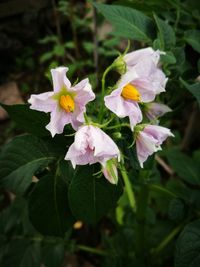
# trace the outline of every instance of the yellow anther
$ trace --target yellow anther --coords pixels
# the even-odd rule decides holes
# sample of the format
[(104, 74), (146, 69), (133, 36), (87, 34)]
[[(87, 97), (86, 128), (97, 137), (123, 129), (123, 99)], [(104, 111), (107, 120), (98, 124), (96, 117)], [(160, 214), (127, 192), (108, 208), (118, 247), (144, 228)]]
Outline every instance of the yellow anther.
[(61, 95), (59, 102), (60, 106), (67, 112), (73, 112), (75, 107), (75, 104), (73, 98), (69, 95)]
[(139, 101), (141, 100), (141, 96), (139, 92), (136, 87), (130, 84), (126, 84), (128, 85), (124, 86), (122, 91), (121, 96), (125, 98), (126, 99), (134, 100), (135, 101)]

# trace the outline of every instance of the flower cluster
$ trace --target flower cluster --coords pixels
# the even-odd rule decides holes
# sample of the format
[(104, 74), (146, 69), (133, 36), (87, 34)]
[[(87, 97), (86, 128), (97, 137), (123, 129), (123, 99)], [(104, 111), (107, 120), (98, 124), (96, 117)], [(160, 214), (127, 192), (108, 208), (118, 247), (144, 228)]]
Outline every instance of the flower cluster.
[[(105, 106), (120, 118), (129, 117), (131, 130), (133, 131), (136, 142), (136, 148), (139, 162), (142, 167), (148, 156), (161, 149), (160, 146), (167, 137), (173, 135), (169, 129), (157, 125), (157, 118), (170, 110), (170, 108), (162, 104), (153, 102), (158, 94), (165, 91), (165, 87), (167, 79), (159, 66), (160, 51), (155, 51), (151, 48), (145, 48), (127, 54), (116, 59), (111, 66), (119, 70), (121, 77), (111, 94), (104, 97)], [(30, 108), (36, 110), (50, 113), (50, 122), (46, 127), (50, 132), (52, 137), (63, 132), (66, 124), (71, 124), (76, 133), (74, 142), (69, 148), (65, 157), (66, 160), (70, 160), (74, 168), (78, 165), (93, 164), (99, 162), (102, 166), (102, 171), (106, 179), (113, 184), (117, 184), (117, 170), (116, 166), (120, 159), (120, 152), (117, 146), (111, 138), (96, 124), (85, 121), (86, 104), (96, 98), (88, 79), (85, 79), (72, 86), (66, 75), (67, 67), (60, 67), (51, 70), (53, 85), (53, 91), (31, 96), (28, 101), (31, 105)], [(142, 124), (143, 119), (151, 120)]]

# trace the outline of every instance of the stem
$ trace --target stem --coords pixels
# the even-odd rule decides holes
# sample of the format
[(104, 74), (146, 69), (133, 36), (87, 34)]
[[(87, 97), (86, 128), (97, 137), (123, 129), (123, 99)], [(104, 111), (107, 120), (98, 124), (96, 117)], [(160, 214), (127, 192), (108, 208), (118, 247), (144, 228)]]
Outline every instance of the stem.
[(71, 0), (70, 0), (69, 7), (70, 16), (69, 17), (71, 25), (73, 39), (75, 51), (76, 60), (78, 60), (80, 57), (79, 47), (78, 43), (78, 39), (76, 25), (76, 20), (74, 10), (74, 2)]
[(146, 216), (146, 212), (148, 203), (149, 195), (149, 188), (147, 184), (143, 184), (141, 188), (139, 194), (137, 204), (138, 208), (137, 209), (136, 217), (137, 221), (136, 232), (136, 252), (138, 256), (142, 258), (143, 254), (144, 254), (145, 236), (145, 232)]
[(136, 221), (137, 219), (136, 230), (136, 254), (140, 259), (144, 261), (145, 257), (144, 258), (145, 246), (145, 236), (146, 216), (146, 212), (148, 204), (149, 196), (149, 186), (147, 183), (148, 178), (149, 180), (150, 171), (148, 170), (144, 170), (140, 171), (140, 177), (142, 180), (142, 182), (140, 190), (138, 195), (137, 204)]
[(58, 13), (55, 0), (52, 0), (52, 3), (54, 15), (56, 27), (56, 30), (59, 41), (59, 44), (63, 43), (62, 42), (62, 36), (60, 22), (59, 14)]
[(99, 120), (100, 124), (103, 118), (104, 113), (103, 111), (104, 107), (104, 103), (105, 89), (105, 80), (107, 75), (114, 67), (114, 66), (112, 63), (111, 65), (107, 67), (103, 74), (101, 82), (102, 83), (101, 98), (101, 105), (99, 115)]
[(179, 232), (182, 228), (184, 224), (182, 224), (173, 229), (171, 233), (161, 241), (161, 242), (154, 250), (153, 248), (151, 252), (155, 257), (156, 255), (156, 254), (160, 253), (172, 240)]
[(103, 256), (108, 256), (108, 253), (104, 251), (94, 248), (89, 247), (84, 245), (76, 245), (76, 248), (83, 251), (98, 255)]
[(124, 127), (129, 127), (130, 129), (130, 125), (125, 123), (123, 124), (116, 125), (114, 126), (106, 127), (105, 129), (107, 130), (119, 128)]
[(125, 187), (127, 194), (129, 200), (130, 206), (133, 210), (135, 213), (136, 209), (136, 204), (134, 192), (132, 189), (132, 188), (129, 178), (125, 169), (124, 165), (122, 165), (120, 169), (121, 170), (121, 174), (123, 178), (125, 186)]
[(97, 12), (96, 8), (92, 5), (93, 17), (93, 36), (94, 50), (93, 57), (94, 55), (94, 60), (95, 68), (97, 83), (97, 88), (99, 84), (99, 67), (98, 62), (99, 62), (98, 45), (98, 35), (97, 18)]

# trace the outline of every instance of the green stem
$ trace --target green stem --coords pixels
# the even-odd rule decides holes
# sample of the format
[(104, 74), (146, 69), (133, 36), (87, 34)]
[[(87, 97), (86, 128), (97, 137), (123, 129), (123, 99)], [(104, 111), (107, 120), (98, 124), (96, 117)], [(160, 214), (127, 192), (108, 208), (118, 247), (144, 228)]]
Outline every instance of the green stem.
[(111, 64), (111, 65), (107, 67), (103, 74), (101, 81), (102, 85), (101, 94), (101, 105), (99, 115), (99, 120), (100, 124), (103, 118), (104, 112), (103, 113), (104, 109), (104, 104), (105, 88), (105, 80), (108, 73), (114, 68), (114, 64)]
[(105, 129), (107, 130), (119, 128), (124, 127), (129, 127), (130, 129), (130, 125), (126, 123), (117, 125), (113, 126), (107, 127)]
[(154, 249), (152, 249), (151, 253), (155, 256), (163, 250), (174, 238), (180, 231), (184, 225), (185, 224), (182, 224), (173, 229), (171, 233), (163, 239), (159, 245)]
[(132, 189), (132, 188), (129, 178), (125, 169), (124, 165), (122, 165), (120, 169), (121, 170), (121, 174), (123, 178), (125, 186), (125, 187), (129, 201), (130, 205), (134, 212), (136, 211), (136, 204), (134, 192)]
[(79, 251), (80, 250), (94, 254), (102, 256), (108, 256), (108, 253), (104, 251), (94, 248), (89, 247), (84, 245), (76, 245), (76, 247)]
[(138, 196), (137, 207), (136, 220), (137, 218), (136, 235), (136, 252), (139, 257), (143, 257), (142, 256), (144, 252), (145, 240), (145, 232), (146, 216), (146, 212), (148, 203), (149, 195), (149, 188), (147, 184), (143, 184), (141, 188)]

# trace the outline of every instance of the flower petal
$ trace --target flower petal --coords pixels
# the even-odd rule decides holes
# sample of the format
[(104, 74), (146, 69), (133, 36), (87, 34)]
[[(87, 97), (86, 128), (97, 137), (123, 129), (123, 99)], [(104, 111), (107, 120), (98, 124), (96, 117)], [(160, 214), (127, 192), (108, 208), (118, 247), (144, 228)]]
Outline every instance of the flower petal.
[(98, 127), (90, 126), (90, 139), (89, 139), (92, 144), (92, 147), (94, 147), (94, 155), (95, 157), (99, 157), (104, 156), (105, 158), (109, 157), (110, 158), (118, 158), (119, 160), (120, 155), (119, 150), (117, 146), (112, 139), (99, 128)]
[(88, 78), (86, 78), (77, 84), (73, 87), (71, 87), (70, 91), (72, 91), (77, 92), (77, 96), (76, 94), (74, 101), (80, 105), (84, 106), (89, 102), (95, 99), (95, 95), (93, 91), (92, 90), (91, 85)]
[(147, 104), (145, 114), (146, 112), (146, 116), (150, 119), (148, 120), (153, 120), (164, 115), (165, 113), (173, 111), (170, 109), (172, 108), (170, 108), (166, 105), (159, 103), (152, 102), (152, 103)]
[(143, 164), (147, 159), (147, 158), (155, 152), (162, 149), (160, 148), (162, 147), (155, 145), (156, 141), (153, 137), (149, 136), (145, 133), (141, 131), (138, 135), (138, 136), (136, 140), (136, 144), (137, 156), (141, 167), (143, 168)]
[(160, 57), (160, 52), (159, 50), (155, 51), (150, 47), (147, 48), (141, 49), (140, 49), (136, 51), (130, 52), (132, 53), (128, 53), (124, 56), (124, 60), (126, 63), (128, 68), (130, 68), (137, 64), (138, 62), (144, 60), (142, 59), (147, 58), (153, 61), (155, 65), (157, 65), (159, 61)]
[(68, 69), (67, 67), (57, 67), (59, 68), (51, 69), (52, 78), (53, 82), (53, 89), (55, 93), (56, 91), (56, 93), (60, 91), (63, 87), (66, 87), (68, 90), (71, 86), (71, 84), (70, 82), (66, 76), (66, 71), (67, 73)]
[(133, 131), (133, 127), (138, 123), (142, 121), (142, 114), (137, 102), (131, 100), (127, 100), (122, 97), (121, 94), (121, 89), (115, 89), (110, 95), (105, 97), (104, 99), (106, 107), (117, 115), (118, 117), (123, 118), (127, 116), (129, 116), (131, 128)]
[(65, 125), (71, 122), (71, 113), (68, 113), (63, 110), (59, 107), (57, 106), (51, 113), (50, 123), (46, 126), (46, 129), (50, 131), (53, 138), (55, 135), (56, 134), (61, 134), (63, 132)]
[(70, 160), (74, 169), (75, 169), (76, 165), (81, 165), (92, 164), (97, 162), (93, 156), (92, 152), (88, 149), (83, 153), (81, 151), (77, 150), (75, 143), (73, 143), (69, 148), (69, 149), (65, 157), (65, 160)]
[(35, 94), (31, 95), (31, 96), (27, 102), (31, 104), (30, 108), (34, 110), (42, 111), (48, 113), (46, 112), (50, 112), (55, 109), (55, 108), (57, 104), (55, 100), (51, 97), (55, 94), (52, 92), (47, 92), (45, 93), (44, 93), (36, 95)]

